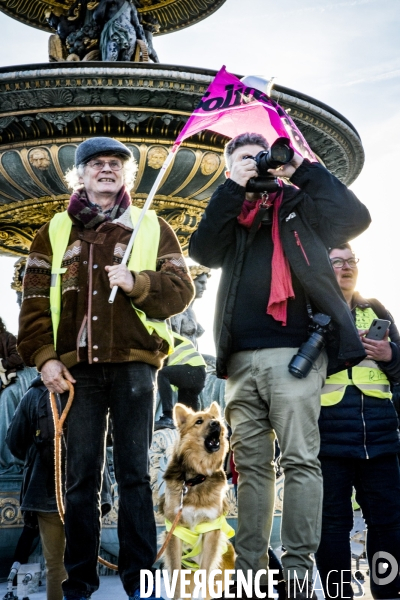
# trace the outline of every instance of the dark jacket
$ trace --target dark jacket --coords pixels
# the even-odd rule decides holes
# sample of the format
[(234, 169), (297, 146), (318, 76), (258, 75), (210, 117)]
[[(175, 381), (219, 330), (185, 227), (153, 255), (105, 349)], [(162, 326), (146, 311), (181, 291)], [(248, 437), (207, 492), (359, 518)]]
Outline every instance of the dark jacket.
[[(280, 234), (284, 250), (292, 270), (297, 277), (316, 310), (331, 316), (335, 327), (334, 336), (327, 348), (329, 359), (328, 374), (342, 369), (344, 365), (356, 364), (366, 355), (357, 333), (352, 317), (332, 270), (327, 251), (328, 247), (335, 247), (357, 236), (367, 228), (370, 222), (369, 212), (350, 190), (321, 165), (304, 160), (291, 178), (292, 183), (299, 188), (284, 185), (283, 199), (279, 213)], [(238, 224), (237, 218), (240, 213), (245, 196), (245, 188), (228, 179), (213, 195), (196, 232), (191, 236), (189, 254), (195, 261), (212, 268), (223, 268), (217, 299), (214, 327), (214, 333), (217, 351), (217, 373), (220, 378), (226, 376), (226, 363), (231, 351), (231, 324), (237, 289), (241, 274), (248, 231)]]
[(14, 335), (7, 331), (3, 331), (0, 335), (0, 356), (2, 368), (3, 368), (7, 379), (13, 381), (9, 376), (12, 373), (16, 373), (18, 369), (23, 369), (23, 360), (17, 350), (17, 341)]
[[(24, 461), (23, 480), (20, 501), (22, 511), (39, 512), (58, 512), (55, 491), (54, 444), (54, 424), (48, 391), (38, 375), (33, 381), (18, 405), (8, 429), (6, 437), (6, 442), (12, 454), (17, 458)], [(103, 474), (103, 484), (101, 494), (101, 501), (102, 517), (112, 509), (112, 499), (111, 480), (107, 462)]]
[(57, 507), (55, 495), (54, 452), (54, 428), (48, 391), (38, 375), (33, 381), (30, 387), (19, 403), (7, 432), (6, 442), (12, 454), (24, 462), (23, 481), (21, 491), (21, 511), (57, 512)]
[[(388, 399), (380, 399), (369, 396), (363, 395), (359, 389), (350, 385), (346, 390), (344, 397), (338, 404), (322, 407), (319, 422), (321, 441), (320, 455), (365, 459), (372, 458), (385, 454), (400, 453), (399, 422), (395, 407), (392, 401)], [(377, 299), (365, 299), (355, 292), (352, 303), (354, 319), (356, 306), (363, 309), (371, 307), (378, 318), (391, 320), (389, 331), (390, 342), (392, 350), (392, 360), (388, 362), (378, 362), (379, 367), (386, 375), (392, 385), (400, 383), (400, 335), (392, 316)]]

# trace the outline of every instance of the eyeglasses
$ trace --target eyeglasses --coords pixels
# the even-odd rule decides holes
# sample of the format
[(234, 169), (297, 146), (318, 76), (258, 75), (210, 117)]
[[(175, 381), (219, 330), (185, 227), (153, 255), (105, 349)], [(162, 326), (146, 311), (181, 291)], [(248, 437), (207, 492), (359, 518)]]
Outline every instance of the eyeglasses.
[(356, 268), (359, 261), (359, 259), (357, 258), (351, 258), (346, 260), (344, 259), (339, 258), (335, 258), (330, 260), (333, 268), (335, 268), (339, 269), (343, 268), (345, 264), (347, 264), (349, 268), (354, 269)]
[(107, 163), (112, 171), (118, 171), (122, 169), (123, 168), (123, 164), (120, 160), (116, 159), (113, 159), (108, 161), (98, 160), (91, 161), (86, 164), (96, 171), (100, 171), (104, 168)]

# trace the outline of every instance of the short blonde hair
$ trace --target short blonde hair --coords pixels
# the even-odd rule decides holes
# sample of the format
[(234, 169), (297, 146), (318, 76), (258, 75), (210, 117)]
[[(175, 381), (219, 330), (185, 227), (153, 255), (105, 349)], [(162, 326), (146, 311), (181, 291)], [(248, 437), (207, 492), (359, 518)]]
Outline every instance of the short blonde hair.
[[(116, 154), (101, 153), (101, 156), (114, 156), (122, 160), (123, 164), (124, 180), (124, 184), (128, 191), (129, 191), (133, 188), (138, 168), (138, 165), (134, 157), (129, 158)], [(64, 178), (67, 183), (68, 187), (74, 191), (82, 187), (82, 184), (79, 180), (82, 176), (87, 165), (87, 163), (82, 163), (73, 167), (66, 172)], [(95, 157), (91, 157), (92, 161)]]

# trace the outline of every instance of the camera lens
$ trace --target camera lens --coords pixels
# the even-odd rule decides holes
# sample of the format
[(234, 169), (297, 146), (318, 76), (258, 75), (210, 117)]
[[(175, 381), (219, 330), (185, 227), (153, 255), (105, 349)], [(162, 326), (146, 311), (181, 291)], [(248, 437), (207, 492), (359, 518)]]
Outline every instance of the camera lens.
[(272, 147), (270, 152), (272, 160), (283, 164), (286, 164), (291, 160), (292, 154), (291, 148), (285, 145), (281, 145), (283, 146)]
[(268, 169), (275, 169), (282, 165), (287, 164), (293, 158), (294, 152), (292, 148), (290, 147), (289, 142), (286, 138), (278, 138), (272, 145), (268, 151), (261, 151), (254, 157), (257, 165), (259, 176), (269, 176)]
[(288, 366), (289, 372), (295, 377), (300, 379), (306, 377), (309, 373), (312, 367), (325, 345), (324, 335), (314, 331), (310, 336), (308, 340), (301, 345), (297, 354), (293, 356)]

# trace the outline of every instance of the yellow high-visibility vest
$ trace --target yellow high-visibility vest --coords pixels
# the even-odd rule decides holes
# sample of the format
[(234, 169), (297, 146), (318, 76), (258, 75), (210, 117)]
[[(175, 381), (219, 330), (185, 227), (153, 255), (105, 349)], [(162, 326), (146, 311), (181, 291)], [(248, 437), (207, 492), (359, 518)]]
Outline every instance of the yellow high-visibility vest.
[[(221, 516), (210, 522), (203, 522), (196, 525), (191, 529), (178, 524), (173, 531), (173, 535), (177, 537), (183, 541), (184, 549), (181, 561), (182, 566), (193, 571), (199, 569), (199, 565), (197, 562), (196, 557), (200, 555), (203, 549), (202, 538), (204, 533), (215, 530), (222, 530), (228, 539), (235, 535), (235, 531), (228, 523), (225, 516)], [(228, 549), (227, 543), (223, 542), (221, 549), (221, 555), (225, 554)], [(172, 526), (171, 522), (165, 518), (166, 531), (169, 532)]]
[[(53, 329), (54, 345), (56, 349), (58, 328), (61, 314), (61, 274), (65, 273), (67, 269), (61, 267), (63, 257), (68, 246), (72, 223), (67, 211), (54, 215), (50, 222), (49, 236), (53, 254), (51, 276), (50, 299), (50, 307)], [(160, 227), (155, 211), (149, 210), (143, 219), (132, 250), (128, 265), (128, 269), (132, 271), (155, 270), (160, 236)], [(150, 336), (155, 331), (159, 337), (167, 341), (169, 348), (169, 355), (173, 350), (174, 343), (171, 330), (167, 325), (166, 320), (149, 319), (144, 312), (135, 306), (131, 299), (131, 304)], [(141, 210), (134, 206), (130, 206), (131, 218), (134, 227), (138, 221)]]
[[(372, 396), (381, 399), (391, 398), (390, 383), (386, 375), (379, 367), (376, 362), (370, 359), (365, 359), (351, 369), (352, 378), (349, 377), (349, 373), (347, 369), (334, 374), (327, 378), (321, 393), (321, 406), (331, 406), (339, 403), (343, 398), (348, 385), (354, 385), (363, 392), (366, 396)], [(373, 321), (377, 316), (371, 307), (364, 309), (356, 307), (356, 325), (357, 329), (368, 329)]]
[(173, 332), (173, 337), (181, 341), (181, 342), (168, 357), (168, 366), (186, 365), (197, 366), (207, 366), (203, 358), (200, 353), (196, 350), (192, 342), (187, 338), (177, 333)]

